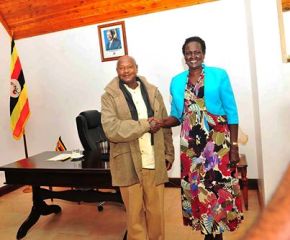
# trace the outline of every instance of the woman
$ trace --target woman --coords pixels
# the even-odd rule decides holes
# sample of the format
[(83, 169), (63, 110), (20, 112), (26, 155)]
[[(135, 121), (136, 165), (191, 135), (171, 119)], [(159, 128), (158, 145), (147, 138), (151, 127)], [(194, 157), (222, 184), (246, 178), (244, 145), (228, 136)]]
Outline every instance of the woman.
[(107, 38), (106, 49), (107, 51), (112, 50), (121, 49), (121, 42), (118, 37), (117, 30), (118, 29), (109, 29), (111, 30), (107, 30), (106, 35), (107, 33)]
[(189, 225), (195, 230), (201, 231), (205, 236), (204, 240), (219, 240), (223, 239), (222, 233), (226, 230), (233, 231), (237, 228), (242, 219), (242, 208), (240, 190), (238, 180), (235, 175), (236, 171), (236, 164), (239, 160), (238, 143), (238, 116), (236, 104), (229, 79), (225, 70), (214, 67), (209, 67), (203, 64), (206, 51), (205, 42), (199, 37), (189, 37), (185, 42), (182, 48), (185, 61), (189, 69), (179, 74), (172, 79), (170, 88), (172, 99), (170, 117), (164, 119), (161, 123), (164, 127), (171, 127), (181, 124), (180, 142), (182, 207), (184, 224)]

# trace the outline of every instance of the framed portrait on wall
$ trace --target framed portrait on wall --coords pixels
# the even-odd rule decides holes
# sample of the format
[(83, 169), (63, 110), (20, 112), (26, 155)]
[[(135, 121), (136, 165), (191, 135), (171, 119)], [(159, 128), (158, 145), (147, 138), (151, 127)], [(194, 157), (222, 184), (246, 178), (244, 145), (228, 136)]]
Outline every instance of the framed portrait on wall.
[(98, 27), (98, 31), (100, 46), (101, 56), (102, 62), (107, 61), (117, 60), (120, 56), (123, 56), (128, 54), (126, 38), (125, 25), (124, 21), (119, 21), (121, 22), (116, 22), (107, 24), (99, 25)]

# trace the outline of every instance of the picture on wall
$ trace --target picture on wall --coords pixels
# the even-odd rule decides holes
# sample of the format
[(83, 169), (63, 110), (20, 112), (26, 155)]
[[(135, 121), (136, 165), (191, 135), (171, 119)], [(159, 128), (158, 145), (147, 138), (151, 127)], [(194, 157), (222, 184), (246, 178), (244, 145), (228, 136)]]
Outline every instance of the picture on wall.
[(127, 55), (128, 54), (126, 38), (125, 25), (124, 21), (119, 21), (121, 22), (116, 22), (107, 24), (99, 25), (98, 28), (98, 32), (100, 44), (101, 58), (103, 62), (105, 61), (109, 61), (116, 60), (121, 56)]

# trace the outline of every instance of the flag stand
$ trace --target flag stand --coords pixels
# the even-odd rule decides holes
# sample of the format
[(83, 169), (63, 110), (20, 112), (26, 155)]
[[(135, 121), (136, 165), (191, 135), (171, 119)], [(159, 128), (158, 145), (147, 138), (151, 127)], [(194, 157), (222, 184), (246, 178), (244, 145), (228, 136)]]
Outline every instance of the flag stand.
[[(23, 133), (24, 147), (25, 153), (25, 157), (28, 158), (28, 153), (26, 139), (25, 130)], [(31, 193), (32, 191), (32, 187), (30, 186), (26, 186), (23, 190), (24, 193)]]

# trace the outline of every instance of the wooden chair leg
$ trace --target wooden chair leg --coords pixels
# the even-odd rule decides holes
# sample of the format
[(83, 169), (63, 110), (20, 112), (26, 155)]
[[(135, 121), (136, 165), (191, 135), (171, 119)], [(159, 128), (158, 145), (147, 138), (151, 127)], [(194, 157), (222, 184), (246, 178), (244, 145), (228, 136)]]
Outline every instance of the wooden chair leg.
[(247, 171), (248, 163), (247, 165), (246, 155), (244, 154), (240, 154), (240, 161), (237, 167), (240, 175), (240, 183), (242, 191), (244, 205), (246, 210), (248, 210), (248, 184)]
[(244, 200), (245, 209), (248, 210), (248, 185), (247, 172), (247, 168), (245, 167), (241, 169), (241, 173), (242, 187), (243, 198)]

